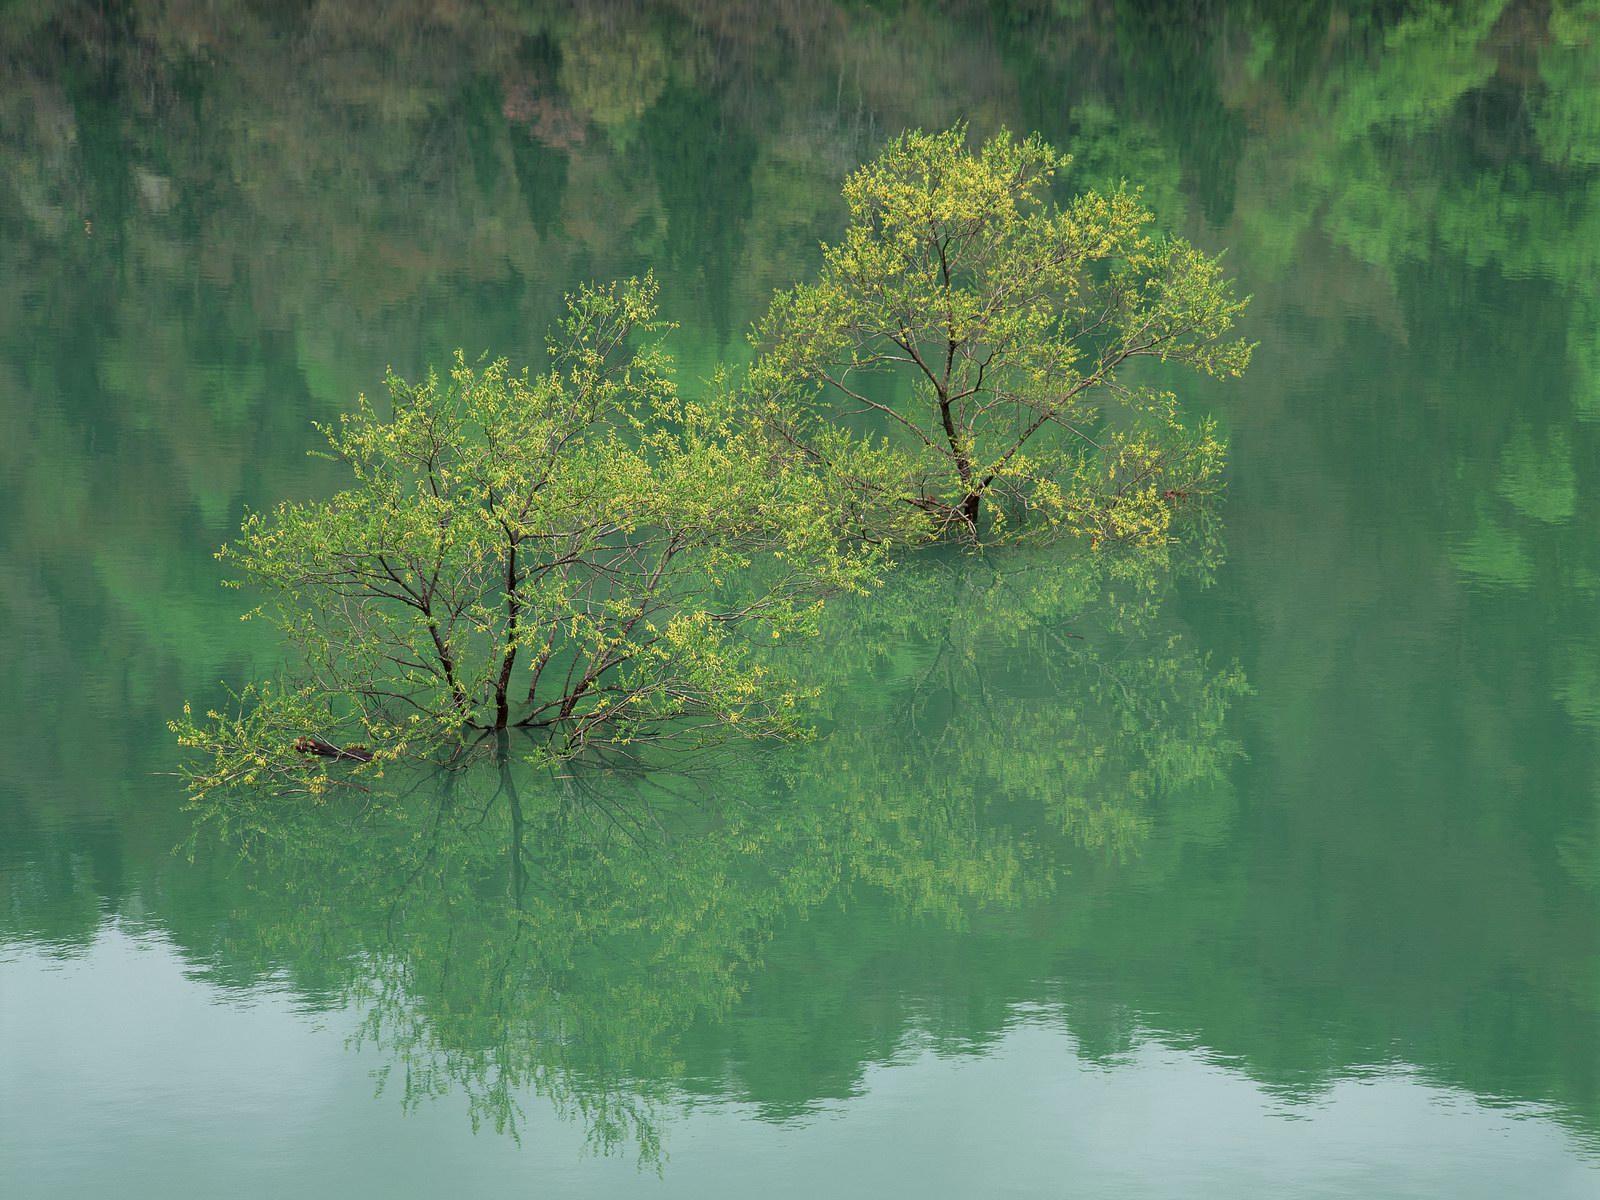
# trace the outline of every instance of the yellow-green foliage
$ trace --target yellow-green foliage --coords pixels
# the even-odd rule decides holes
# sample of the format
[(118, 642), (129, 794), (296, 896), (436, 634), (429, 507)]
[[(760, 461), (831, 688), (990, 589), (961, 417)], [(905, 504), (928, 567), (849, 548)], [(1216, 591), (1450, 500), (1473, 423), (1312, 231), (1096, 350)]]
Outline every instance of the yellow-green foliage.
[[(1130, 191), (1087, 192), (1058, 208), (1048, 191), (1064, 159), (1041, 141), (1000, 135), (969, 151), (960, 128), (901, 137), (844, 184), (851, 222), (816, 282), (780, 294), (755, 335), (762, 350), (741, 389), (719, 374), (693, 399), (678, 392), (650, 277), (570, 296), (541, 373), (457, 356), (447, 377), (387, 378), (387, 406), (366, 399), (321, 432), (351, 484), (332, 498), (253, 514), (219, 557), (268, 600), (261, 609), (293, 643), (300, 659), (284, 680), (242, 689), (234, 711), (175, 721), (197, 798), (218, 787), (259, 786), (320, 796), (333, 782), (382, 773), (387, 765), (518, 729), (535, 736), (539, 755), (563, 757), (600, 743), (642, 750), (666, 740), (801, 736), (802, 687), (773, 670), (771, 644), (815, 632), (824, 596), (868, 587), (890, 547), (953, 532), (994, 539), (1068, 532), (1149, 547), (1166, 542), (1174, 508), (1214, 485), (1225, 451), (1209, 421), (1185, 426), (1173, 394), (1121, 377), (1133, 359), (1175, 361), (1212, 376), (1238, 375), (1251, 347), (1229, 335), (1240, 308), (1215, 258), (1150, 232), (1152, 216)], [(875, 433), (853, 427), (850, 409), (870, 414)]]
[[(1225, 453), (1210, 423), (1185, 427), (1172, 394), (1122, 377), (1136, 358), (1181, 363), (1210, 376), (1238, 376), (1247, 364), (1252, 347), (1229, 335), (1245, 302), (1234, 299), (1218, 259), (1151, 231), (1152, 217), (1135, 191), (1085, 192), (1061, 207), (1050, 199), (1051, 181), (1067, 160), (1036, 137), (1019, 142), (1004, 132), (971, 151), (961, 127), (900, 137), (844, 184), (851, 222), (841, 243), (825, 246), (819, 278), (778, 295), (753, 336), (759, 351), (749, 384), (776, 444), (828, 468), (847, 524), (898, 541), (954, 533), (977, 536), (985, 512), (985, 537), (1071, 530), (1095, 540), (1162, 541), (1174, 503), (1214, 485)], [(869, 431), (841, 429), (840, 416), (867, 418)]]
[[(566, 756), (596, 742), (644, 747), (661, 740), (798, 735), (798, 686), (771, 673), (758, 648), (814, 631), (823, 596), (868, 585), (882, 553), (840, 540), (824, 488), (808, 468), (771, 465), (720, 382), (693, 403), (679, 396), (658, 332), (654, 283), (648, 278), (578, 293), (549, 344), (550, 365), (541, 375), (513, 371), (504, 360), (473, 367), (458, 355), (447, 380), (432, 373), (414, 386), (390, 375), (388, 416), (366, 398), (325, 432), (331, 456), (349, 468), (352, 485), (326, 502), (288, 503), (245, 519), (241, 538), (218, 555), (269, 598), (263, 609), (300, 651), (291, 683), (242, 691), (238, 712), (174, 722), (182, 744), (199, 758), (190, 778), (196, 796), (221, 785), (264, 784), (318, 795), (326, 787), (328, 751), (357, 743), (372, 758), (352, 770), (376, 773), (392, 762), (499, 730), (526, 729), (544, 754)], [(321, 754), (297, 754), (297, 738), (323, 738)], [(340, 779), (350, 775), (349, 759), (338, 758)]]

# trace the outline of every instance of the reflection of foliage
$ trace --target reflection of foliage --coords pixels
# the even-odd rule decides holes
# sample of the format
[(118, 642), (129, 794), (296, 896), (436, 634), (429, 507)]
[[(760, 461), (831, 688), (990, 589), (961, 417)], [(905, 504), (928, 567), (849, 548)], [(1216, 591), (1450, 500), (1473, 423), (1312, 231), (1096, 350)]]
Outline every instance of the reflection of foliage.
[(1592, 0), (1556, 0), (1550, 16), (1550, 41), (1540, 58), (1539, 69), (1546, 88), (1532, 121), (1543, 151), (1554, 164), (1600, 166), (1600, 107), (1594, 100), (1600, 89), (1600, 4)]
[(1114, 191), (1121, 185), (1137, 186), (1140, 203), (1148, 207), (1162, 227), (1176, 227), (1186, 213), (1177, 164), (1152, 130), (1140, 122), (1122, 118), (1103, 102), (1091, 101), (1075, 108), (1072, 113), (1073, 137), (1065, 144), (1072, 160), (1065, 175), (1069, 182), (1102, 192)]
[(655, 174), (668, 223), (666, 241), (668, 257), (675, 267), (702, 273), (709, 310), (704, 316), (720, 340), (727, 337), (732, 321), (729, 304), (752, 204), (751, 176), (759, 148), (753, 135), (736, 128), (716, 129), (718, 117), (713, 97), (682, 87), (671, 89), (651, 111), (643, 135), (654, 160)]
[(1160, 632), (1166, 555), (1152, 553), (922, 564), (906, 570), (889, 599), (839, 614), (826, 641), (838, 653), (818, 669), (845, 679), (879, 666), (830, 709), (833, 732), (805, 754), (692, 766), (693, 804), (677, 796), (673, 775), (647, 785), (582, 767), (564, 779), (532, 778), (525, 768), (446, 774), (353, 806), (304, 806), (264, 797), (206, 806), (192, 848), (244, 850), (259, 892), (236, 911), (235, 960), (262, 970), (278, 963), (305, 990), (364, 1011), (363, 1039), (380, 1049), (407, 1105), (457, 1088), (469, 1098), (473, 1119), (515, 1133), (530, 1091), (586, 1125), (595, 1146), (660, 1154), (659, 1120), (682, 1070), (684, 1033), (727, 1018), (761, 968), (763, 948), (778, 926), (835, 896), (887, 898), (908, 922), (941, 930), (1056, 893), (1065, 851), (1078, 846), (1115, 859), (1135, 855), (1156, 810), (1214, 782), (1237, 751), (1221, 727), (1238, 675), (1212, 672), (1176, 632)]
[(603, 127), (619, 146), (627, 146), (633, 139), (638, 120), (651, 108), (666, 86), (669, 66), (666, 49), (649, 25), (615, 12), (609, 20), (585, 11), (564, 36), (560, 79), (575, 108)]
[(1456, 567), (1470, 577), (1495, 585), (1513, 587), (1526, 586), (1533, 578), (1532, 563), (1516, 535), (1509, 529), (1481, 511), (1474, 528), (1454, 549), (1452, 557)]
[(560, 781), (531, 784), (504, 767), (499, 774), (453, 773), (354, 810), (276, 804), (214, 811), (225, 835), (251, 855), (261, 892), (239, 914), (241, 940), (260, 961), (283, 963), (308, 989), (366, 1011), (362, 1035), (390, 1058), (407, 1106), (455, 1088), (467, 1094), (473, 1118), (514, 1134), (521, 1119), (518, 1096), (529, 1090), (585, 1121), (594, 1142), (607, 1150), (634, 1141), (648, 1158), (660, 1150), (651, 1110), (679, 1069), (672, 1048), (674, 1033), (695, 1017), (722, 1015), (739, 992), (739, 978), (780, 912), (814, 895), (816, 861), (795, 853), (801, 823), (793, 816), (732, 805), (686, 809), (669, 795), (604, 782), (603, 792)]
[[(1576, 825), (1564, 833), (1557, 845), (1557, 852), (1563, 866), (1576, 882), (1600, 899), (1600, 784), (1591, 790), (1591, 807), (1587, 821)], [(1591, 727), (1600, 726), (1600, 668), (1600, 664), (1592, 661), (1583, 668), (1587, 677), (1582, 682), (1588, 691), (1584, 698), (1588, 707), (1578, 715)]]
[(1376, 125), (1423, 126), (1436, 121), (1449, 112), (1463, 94), (1487, 80), (1496, 65), (1482, 45), (1508, 0), (1473, 0), (1452, 6), (1427, 0), (1385, 33), (1383, 51), (1371, 72), (1355, 76), (1343, 101), (1339, 120), (1345, 136), (1362, 133)]
[(1560, 522), (1572, 517), (1576, 502), (1576, 479), (1567, 438), (1560, 430), (1554, 431), (1543, 445), (1536, 444), (1527, 428), (1519, 428), (1502, 451), (1499, 491), (1522, 516), (1549, 523)]
[(1148, 110), (1177, 148), (1192, 193), (1205, 217), (1220, 222), (1233, 206), (1244, 122), (1224, 101), (1217, 79), (1219, 37), (1213, 29), (1197, 37), (1192, 22), (1193, 7), (1176, 0), (1121, 0), (1112, 6), (1117, 35), (1115, 49), (1130, 95), (1161, 96), (1162, 102)]
[[(863, 776), (882, 775), (876, 791), (903, 790), (934, 812), (991, 811), (998, 822), (1011, 807), (1041, 812), (1051, 828), (1074, 843), (1123, 859), (1141, 843), (1160, 797), (1185, 794), (1217, 782), (1238, 750), (1222, 731), (1225, 714), (1244, 683), (1236, 671), (1214, 672), (1177, 632), (1163, 630), (1160, 615), (1173, 550), (1164, 547), (1112, 552), (1102, 558), (1034, 553), (932, 563), (895, 579), (869, 602), (857, 604), (828, 640), (849, 648), (837, 661), (893, 682), (882, 693), (896, 704), (875, 723), (855, 711), (835, 714), (835, 729), (818, 753), (833, 765), (822, 774), (859, 789)], [(928, 886), (913, 908), (949, 907), (975, 888), (949, 879), (942, 888)], [(1191, 570), (1203, 564), (1203, 551), (1188, 547), (1182, 555)], [(987, 878), (1016, 873), (1018, 865), (1009, 861)]]
[(1577, 416), (1587, 422), (1600, 421), (1600, 296), (1574, 304), (1567, 337), (1568, 360), (1571, 371), (1572, 402)]

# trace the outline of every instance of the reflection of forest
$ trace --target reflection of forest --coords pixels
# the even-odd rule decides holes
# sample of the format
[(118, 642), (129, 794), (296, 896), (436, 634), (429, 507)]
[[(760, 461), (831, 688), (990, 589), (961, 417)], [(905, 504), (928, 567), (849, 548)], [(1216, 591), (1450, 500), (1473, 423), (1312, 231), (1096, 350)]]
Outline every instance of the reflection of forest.
[[(567, 285), (654, 265), (695, 352), (684, 375), (737, 350), (739, 329), (838, 229), (837, 180), (889, 131), (954, 119), (1037, 129), (1076, 155), (1079, 181), (1126, 176), (1203, 247), (1228, 246), (1262, 342), (1255, 377), (1233, 399), (1232, 566), (1196, 611), (1243, 662), (1262, 703), (1242, 705), (1249, 799), (1232, 823), (1206, 805), (1208, 838), (1152, 833), (1138, 862), (1109, 872), (1095, 856), (1066, 894), (1031, 893), (1025, 928), (986, 908), (957, 943), (928, 898), (964, 893), (949, 874), (781, 928), (736, 1015), (681, 1051), (691, 1073), (735, 1063), (752, 1094), (780, 1108), (839, 1091), (906, 1026), (905, 995), (933, 996), (916, 1015), (953, 1041), (982, 1036), (1027, 981), (1071, 963), (1115, 977), (1118, 996), (1087, 1043), (1113, 1047), (1132, 1007), (1286, 1085), (1394, 1056), (1486, 1093), (1551, 1099), (1600, 1124), (1600, 977), (1599, 640), (1600, 508), (1582, 503), (1600, 452), (1600, 7), (1591, 0), (1471, 0), (1465, 3), (941, 4), (884, 15), (871, 6), (715, 0), (654, 5), (83, 5), (43, 1), (9, 8), (0, 28), (0, 420), (13, 434), (0, 443), (0, 617), (34, 688), (5, 689), (0, 854), (12, 933), (80, 938), (109, 910), (156, 911), (201, 956), (232, 935), (195, 918), (226, 885), (167, 856), (182, 830), (152, 772), (168, 768), (161, 719), (250, 651), (205, 552), (234, 528), (240, 507), (322, 486), (304, 430), (393, 365), (410, 373), (459, 344), (526, 356)], [(1080, 781), (1079, 836), (1140, 838), (1150, 807), (1094, 806), (1104, 782)], [(787, 979), (823, 960), (836, 998), (804, 1011)], [(821, 1045), (818, 1011), (850, 1015), (849, 1033)], [(1026, 882), (1029, 872), (991, 857), (980, 873)], [(998, 820), (990, 855), (1028, 843)], [(769, 1057), (785, 1045), (816, 1052), (779, 1070)], [(880, 971), (897, 971), (905, 991), (862, 985)], [(1055, 771), (1005, 756), (992, 769)], [(919, 719), (949, 721), (933, 696)]]

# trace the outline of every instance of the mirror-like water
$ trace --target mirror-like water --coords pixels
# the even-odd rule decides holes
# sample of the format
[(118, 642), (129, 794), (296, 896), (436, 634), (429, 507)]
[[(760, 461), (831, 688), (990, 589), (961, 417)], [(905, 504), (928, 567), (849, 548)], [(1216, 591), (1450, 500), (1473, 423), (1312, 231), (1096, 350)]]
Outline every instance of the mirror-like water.
[[(1600, 482), (1600, 6), (1589, 0), (1428, 4), (1063, 4), (253, 5), (84, 6), (46, 1), (0, 10), (0, 616), (12, 665), (0, 715), (0, 1193), (431, 1195), (517, 1186), (564, 1195), (1592, 1196), (1600, 1181), (1600, 508), (1583, 498)], [(1161, 218), (1209, 250), (1227, 247), (1260, 349), (1244, 381), (1184, 393), (1224, 421), (1233, 448), (1222, 524), (1159, 556), (920, 562), (867, 604), (841, 606), (804, 665), (828, 690), (816, 743), (701, 763), (661, 778), (453, 776), (367, 806), (265, 807), (191, 835), (164, 720), (276, 655), (209, 557), (250, 508), (332, 487), (309, 430), (394, 368), (411, 375), (460, 346), (530, 357), (568, 287), (655, 268), (689, 382), (743, 353), (743, 328), (843, 225), (838, 183), (890, 133), (957, 120), (1038, 131), (1076, 156), (1070, 184), (1138, 181)]]

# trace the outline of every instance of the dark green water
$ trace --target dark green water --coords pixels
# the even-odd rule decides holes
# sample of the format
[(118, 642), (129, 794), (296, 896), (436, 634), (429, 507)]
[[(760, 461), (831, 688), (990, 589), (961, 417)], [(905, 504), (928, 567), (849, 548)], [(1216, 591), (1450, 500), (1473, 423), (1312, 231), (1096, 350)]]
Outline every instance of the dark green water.
[[(0, 690), (0, 1192), (7, 1196), (707, 1195), (1590, 1197), (1600, 1192), (1600, 31), (1594, 1), (1335, 4), (774, 5), (730, 0), (653, 6), (38, 3), (0, 5), (0, 610), (10, 685)], [(841, 229), (840, 179), (894, 131), (954, 121), (1037, 130), (1076, 155), (1075, 181), (1138, 180), (1162, 217), (1208, 249), (1228, 247), (1261, 349), (1245, 381), (1186, 391), (1233, 439), (1222, 531), (1152, 560), (920, 564), (865, 609), (844, 609), (803, 666), (828, 685), (820, 740), (798, 750), (711, 761), (647, 784), (607, 776), (433, 781), (380, 808), (254, 812), (252, 835), (172, 852), (188, 835), (165, 718), (274, 659), (208, 556), (250, 507), (332, 486), (308, 430), (394, 367), (413, 373), (459, 346), (530, 356), (566, 287), (655, 267), (690, 381), (740, 353), (745, 323)]]

